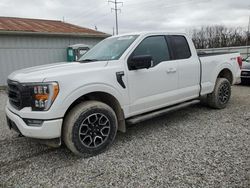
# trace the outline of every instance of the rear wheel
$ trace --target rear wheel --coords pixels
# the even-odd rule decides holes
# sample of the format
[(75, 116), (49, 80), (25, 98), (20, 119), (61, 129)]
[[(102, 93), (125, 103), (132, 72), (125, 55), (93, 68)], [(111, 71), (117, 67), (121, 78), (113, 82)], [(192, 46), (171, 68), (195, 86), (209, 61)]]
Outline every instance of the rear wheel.
[(207, 95), (207, 102), (208, 106), (218, 109), (222, 109), (226, 107), (231, 96), (231, 85), (229, 81), (227, 79), (223, 78), (217, 78), (214, 90), (212, 93)]
[(117, 120), (116, 115), (112, 108), (105, 104), (101, 102), (95, 101), (87, 101), (82, 103), (81, 103), (73, 108), (68, 114), (65, 119), (63, 127), (63, 139), (67, 147), (74, 153), (78, 155), (85, 156), (90, 156), (98, 154), (106, 150), (113, 142), (116, 135), (117, 129)]

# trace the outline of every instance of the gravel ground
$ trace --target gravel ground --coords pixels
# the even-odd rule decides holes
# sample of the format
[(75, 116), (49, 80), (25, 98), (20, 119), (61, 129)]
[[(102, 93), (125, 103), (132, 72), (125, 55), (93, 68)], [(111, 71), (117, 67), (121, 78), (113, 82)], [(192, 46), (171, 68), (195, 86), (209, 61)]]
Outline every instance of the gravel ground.
[(4, 106), (6, 100), (6, 96), (4, 92), (0, 92), (0, 187), (88, 187), (186, 187), (250, 187), (250, 138), (249, 134), (250, 124), (250, 86), (234, 86), (231, 100), (227, 108), (222, 110), (214, 110), (198, 105), (186, 108), (176, 112), (129, 127), (126, 134), (119, 133), (113, 146), (106, 152), (97, 156), (89, 158), (80, 158), (73, 155), (64, 147), (54, 149), (41, 145), (31, 139), (20, 137), (15, 133), (7, 128), (5, 121)]

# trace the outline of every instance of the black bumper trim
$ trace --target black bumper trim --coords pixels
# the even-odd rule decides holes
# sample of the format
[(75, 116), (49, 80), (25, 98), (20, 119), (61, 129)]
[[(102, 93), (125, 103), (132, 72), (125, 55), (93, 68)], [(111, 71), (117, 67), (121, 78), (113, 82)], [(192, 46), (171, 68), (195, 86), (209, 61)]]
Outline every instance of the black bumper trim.
[(14, 121), (13, 121), (9, 118), (6, 116), (7, 124), (9, 128), (15, 130), (17, 133), (22, 134), (21, 132), (18, 128)]

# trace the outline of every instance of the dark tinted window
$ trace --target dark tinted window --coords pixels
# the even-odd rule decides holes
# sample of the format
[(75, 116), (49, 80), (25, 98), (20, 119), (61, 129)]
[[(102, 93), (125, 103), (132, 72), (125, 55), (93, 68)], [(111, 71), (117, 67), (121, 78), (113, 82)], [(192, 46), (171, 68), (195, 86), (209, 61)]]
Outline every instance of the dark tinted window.
[(133, 53), (133, 56), (142, 55), (151, 55), (153, 59), (153, 62), (154, 66), (158, 64), (163, 61), (169, 60), (170, 58), (170, 57), (167, 44), (164, 36), (153, 36), (145, 39), (140, 43)]
[(177, 36), (172, 36), (170, 37), (172, 46), (172, 48), (174, 55), (174, 59), (186, 59), (190, 57), (191, 55), (190, 49), (187, 41), (185, 37), (183, 36), (179, 36), (175, 35)]

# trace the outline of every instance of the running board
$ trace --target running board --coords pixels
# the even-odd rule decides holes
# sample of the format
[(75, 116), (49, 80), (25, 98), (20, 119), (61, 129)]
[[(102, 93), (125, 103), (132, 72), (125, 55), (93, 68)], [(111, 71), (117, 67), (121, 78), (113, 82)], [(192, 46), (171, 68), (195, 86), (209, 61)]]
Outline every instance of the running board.
[(190, 101), (182, 103), (169, 107), (155, 111), (151, 112), (145, 114), (132, 117), (126, 120), (126, 123), (130, 124), (134, 124), (147, 120), (160, 116), (161, 116), (167, 113), (178, 110), (182, 108), (188, 107), (188, 106), (196, 104), (200, 102), (200, 100), (193, 100), (191, 101)]

